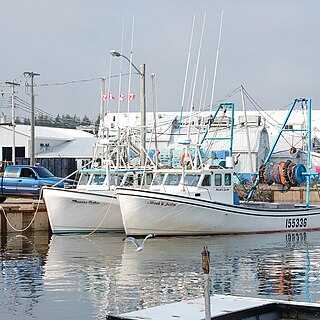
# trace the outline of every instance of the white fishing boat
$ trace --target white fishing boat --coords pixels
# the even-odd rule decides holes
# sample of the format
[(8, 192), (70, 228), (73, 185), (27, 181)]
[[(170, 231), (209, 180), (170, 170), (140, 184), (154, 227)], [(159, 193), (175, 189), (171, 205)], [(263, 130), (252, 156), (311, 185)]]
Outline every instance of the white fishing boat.
[[(309, 195), (311, 179), (318, 174), (311, 171), (310, 157), (311, 141), (310, 125), (311, 121), (311, 100), (296, 99), (289, 110), (287, 116), (271, 149), (264, 163), (256, 175), (256, 179), (246, 201), (240, 202), (234, 190), (234, 177), (235, 172), (230, 158), (226, 168), (204, 168), (188, 170), (184, 164), (180, 169), (161, 170), (156, 172), (149, 190), (134, 188), (119, 187), (115, 190), (120, 203), (124, 226), (127, 235), (146, 235), (150, 233), (158, 235), (196, 235), (258, 233), (309, 230), (320, 229), (320, 206), (309, 204)], [(308, 127), (300, 129), (305, 135), (308, 155), (306, 166), (289, 162), (276, 164), (268, 162), (282, 131), (286, 130), (286, 123), (293, 109), (299, 101), (303, 109), (308, 116)], [(306, 185), (306, 195), (307, 200), (305, 204), (290, 204), (249, 202), (259, 182), (271, 184), (281, 184), (287, 187), (302, 185)]]
[[(88, 232), (124, 231), (119, 202), (115, 195), (115, 188), (118, 186), (132, 186), (137, 187), (141, 184), (147, 183), (148, 177), (148, 173), (153, 169), (141, 166), (140, 169), (136, 164), (132, 163), (131, 154), (132, 150), (139, 152), (139, 150), (132, 142), (133, 134), (129, 129), (121, 130), (116, 127), (113, 133), (105, 128), (103, 99), (101, 99), (100, 123), (99, 128), (98, 138), (91, 163), (91, 168), (80, 170), (80, 177), (77, 185), (75, 189), (64, 189), (65, 193), (54, 187), (43, 187), (43, 198), (46, 206), (51, 229), (53, 233)], [(104, 97), (104, 79), (102, 83), (101, 97)]]
[(88, 232), (96, 231), (100, 232), (113, 231), (124, 231), (121, 213), (118, 200), (115, 195), (115, 187), (120, 185), (127, 186), (131, 185), (137, 187), (144, 173), (144, 170), (134, 169), (121, 169), (108, 171), (105, 169), (86, 169), (81, 171), (81, 175), (78, 183), (76, 189), (63, 189), (64, 192), (55, 187), (43, 187), (43, 196), (47, 210), (51, 228), (53, 233)]

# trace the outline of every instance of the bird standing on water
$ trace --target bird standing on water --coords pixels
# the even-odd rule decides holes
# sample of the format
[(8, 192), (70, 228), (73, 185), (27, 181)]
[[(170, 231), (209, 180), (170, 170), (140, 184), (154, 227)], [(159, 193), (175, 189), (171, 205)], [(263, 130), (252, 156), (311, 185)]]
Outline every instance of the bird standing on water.
[(144, 245), (145, 241), (149, 238), (155, 237), (155, 235), (153, 234), (148, 234), (144, 239), (142, 243), (141, 244), (133, 237), (128, 237), (121, 239), (124, 241), (130, 241), (134, 243), (136, 247), (136, 250), (134, 251), (140, 251), (144, 249)]

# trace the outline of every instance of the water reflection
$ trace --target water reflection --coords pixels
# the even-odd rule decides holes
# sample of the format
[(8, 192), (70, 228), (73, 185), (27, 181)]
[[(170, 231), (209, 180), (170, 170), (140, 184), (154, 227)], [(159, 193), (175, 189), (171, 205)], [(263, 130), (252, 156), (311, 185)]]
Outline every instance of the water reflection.
[(204, 245), (208, 246), (211, 253), (211, 267), (212, 293), (263, 297), (287, 300), (318, 302), (319, 298), (319, 266), (320, 232), (286, 233), (260, 235), (152, 238), (147, 240), (143, 251), (137, 253), (133, 244), (121, 241), (125, 234), (96, 234), (86, 237), (80, 235), (52, 236), (38, 234), (26, 236), (8, 236), (1, 246), (0, 313), (16, 317), (53, 319), (59, 317), (66, 319), (104, 319), (107, 313), (121, 313), (138, 309), (189, 298), (203, 297), (203, 281), (201, 265), (201, 252)]
[(32, 236), (18, 235), (11, 234), (6, 237), (1, 236), (1, 267), (0, 290), (0, 299), (1, 303), (0, 314), (13, 315), (21, 313), (31, 317), (33, 314), (34, 306), (38, 303), (43, 291), (43, 266), (45, 263), (48, 250), (48, 233), (44, 234), (38, 234), (37, 237)]

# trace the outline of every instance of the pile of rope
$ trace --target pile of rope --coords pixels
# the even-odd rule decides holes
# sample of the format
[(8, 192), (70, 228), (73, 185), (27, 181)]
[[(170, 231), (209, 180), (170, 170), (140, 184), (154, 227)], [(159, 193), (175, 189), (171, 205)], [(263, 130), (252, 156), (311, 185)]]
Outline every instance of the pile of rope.
[(265, 183), (269, 185), (278, 184), (289, 187), (298, 186), (306, 182), (306, 177), (302, 173), (306, 172), (305, 166), (301, 164), (295, 164), (290, 159), (285, 162), (275, 163), (271, 162), (266, 164), (262, 164), (259, 169), (259, 179), (260, 183)]

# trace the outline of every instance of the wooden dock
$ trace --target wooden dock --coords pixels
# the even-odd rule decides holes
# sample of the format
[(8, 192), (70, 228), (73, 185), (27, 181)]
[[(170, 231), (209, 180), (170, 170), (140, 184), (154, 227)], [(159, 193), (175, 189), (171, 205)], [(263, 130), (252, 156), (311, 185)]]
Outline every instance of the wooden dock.
[(12, 198), (7, 200), (3, 203), (0, 204), (0, 216), (1, 234), (4, 234), (12, 232), (37, 231), (49, 231), (50, 227), (46, 207), (42, 200), (24, 199), (16, 199)]
[[(211, 298), (211, 314), (210, 319), (223, 320), (247, 320), (254, 319), (277, 320), (283, 319), (290, 320), (313, 320), (320, 319), (320, 305), (315, 303), (304, 303), (266, 299), (252, 298), (232, 296), (222, 295), (213, 295)], [(193, 320), (205, 320), (205, 307), (204, 298), (188, 300), (130, 312), (117, 315), (107, 315), (106, 320), (139, 320), (143, 319), (154, 320), (170, 320), (174, 319)]]

